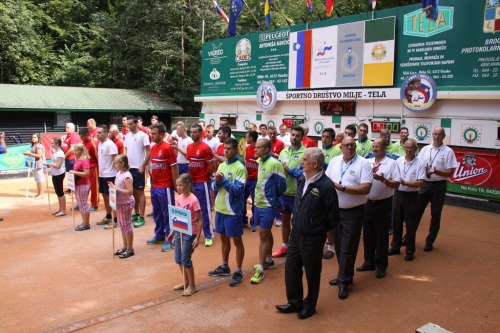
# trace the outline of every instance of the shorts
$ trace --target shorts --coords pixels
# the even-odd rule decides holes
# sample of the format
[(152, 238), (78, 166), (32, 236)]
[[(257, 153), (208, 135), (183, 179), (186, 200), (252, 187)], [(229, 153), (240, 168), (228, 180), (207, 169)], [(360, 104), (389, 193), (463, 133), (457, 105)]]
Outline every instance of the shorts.
[(279, 199), (281, 204), (282, 207), (283, 205), (283, 209), (279, 212), (286, 214), (292, 214), (293, 212), (295, 197), (293, 196), (282, 195)]
[(129, 171), (131, 174), (133, 178), (133, 188), (139, 190), (144, 190), (145, 188), (145, 173), (141, 174), (139, 173), (139, 169), (133, 168), (132, 167)]
[(243, 226), (241, 222), (241, 218), (234, 215), (228, 215), (216, 212), (215, 217), (215, 229), (214, 231), (220, 234), (224, 234), (229, 237), (242, 236), (243, 234)]
[(34, 169), (33, 171), (35, 182), (36, 184), (41, 183), (45, 180), (44, 176), (44, 172), (43, 169)]
[(194, 249), (192, 248), (193, 242), (197, 235), (193, 234), (194, 235), (182, 234), (182, 252), (181, 249), (181, 244), (180, 237), (181, 233), (175, 230), (175, 260), (176, 264), (180, 265), (186, 268), (190, 268), (193, 266), (191, 258)]
[(270, 230), (272, 228), (274, 221), (277, 209), (273, 208), (263, 208), (255, 207), (255, 223), (262, 228)]
[(179, 175), (186, 173), (189, 173), (189, 163), (184, 163), (186, 164), (178, 164), (178, 167)]
[(99, 193), (106, 195), (109, 195), (109, 189), (108, 182), (115, 183), (115, 177), (99, 177), (98, 183), (99, 187)]

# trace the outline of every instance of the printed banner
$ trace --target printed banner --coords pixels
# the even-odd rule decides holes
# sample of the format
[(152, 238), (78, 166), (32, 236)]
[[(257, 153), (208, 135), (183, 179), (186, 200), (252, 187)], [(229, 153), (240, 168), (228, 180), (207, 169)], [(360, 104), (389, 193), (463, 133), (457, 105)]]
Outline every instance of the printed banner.
[(15, 146), (9, 146), (6, 154), (0, 154), (0, 171), (5, 171), (14, 170), (25, 169), (25, 157), (23, 154), (24, 151), (31, 149), (31, 145), (27, 145)]
[(45, 152), (45, 158), (50, 161), (53, 151), (52, 152), (51, 142), (52, 138), (59, 138), (62, 140), (62, 136), (66, 136), (66, 135), (65, 131), (61, 133), (41, 133), (41, 142), (44, 148)]
[(290, 34), (289, 59), (288, 86), (289, 89), (310, 88), (311, 74), (312, 30), (306, 30), (293, 33)]
[(332, 87), (336, 86), (337, 55), (337, 51), (335, 47), (337, 44), (337, 38), (338, 30), (337, 26), (321, 28), (312, 30), (312, 49), (311, 88), (324, 87)]
[(338, 87), (354, 86), (362, 86), (363, 80), (363, 67), (364, 33), (365, 23), (362, 21), (353, 23), (341, 25), (338, 26), (337, 57), (338, 55), (337, 84)]
[(192, 235), (191, 213), (190, 210), (183, 209), (175, 206), (169, 205), (169, 219), (170, 229), (177, 231), (184, 234)]
[(117, 194), (116, 189), (110, 188), (109, 188), (109, 204), (112, 209), (116, 211), (116, 198)]
[(393, 84), (394, 70), (395, 36), (395, 20), (387, 19), (379, 19), (365, 22), (365, 41), (363, 55), (364, 70), (363, 71), (363, 86), (380, 86)]

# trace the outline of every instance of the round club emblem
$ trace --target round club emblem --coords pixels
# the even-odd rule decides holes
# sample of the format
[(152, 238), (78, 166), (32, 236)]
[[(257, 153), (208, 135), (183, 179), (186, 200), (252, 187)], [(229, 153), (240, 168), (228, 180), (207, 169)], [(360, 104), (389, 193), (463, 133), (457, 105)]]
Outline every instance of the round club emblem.
[(276, 105), (277, 99), (277, 90), (273, 83), (264, 81), (262, 82), (257, 91), (257, 103), (262, 111), (270, 111)]
[(417, 73), (408, 77), (403, 84), (400, 91), (400, 95), (402, 102), (407, 109), (414, 112), (424, 112), (432, 106), (436, 100), (437, 94), (437, 87), (432, 77), (421, 73)]

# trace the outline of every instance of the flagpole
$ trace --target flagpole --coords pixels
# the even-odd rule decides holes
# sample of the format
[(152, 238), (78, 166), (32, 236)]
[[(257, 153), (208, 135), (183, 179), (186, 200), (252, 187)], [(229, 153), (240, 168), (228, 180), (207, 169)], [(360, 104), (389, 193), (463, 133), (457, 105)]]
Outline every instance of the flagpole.
[(258, 24), (259, 28), (261, 28), (259, 21), (257, 20), (254, 14), (246, 2), (247, 1), (243, 1), (243, 3), (244, 3), (246, 7), (250, 12), (257, 24)]
[(359, 14), (359, 12), (353, 0), (351, 0), (351, 2), (357, 14)]
[(273, 5), (274, 4), (276, 8), (279, 12), (284, 18), (288, 25), (291, 26), (291, 25), (288, 20), (284, 14), (281, 10), (279, 6), (276, 3), (276, 1), (273, 1)]
[(318, 12), (315, 6), (313, 4), (313, 9), (314, 11), (321, 21), (323, 20), (319, 13)]

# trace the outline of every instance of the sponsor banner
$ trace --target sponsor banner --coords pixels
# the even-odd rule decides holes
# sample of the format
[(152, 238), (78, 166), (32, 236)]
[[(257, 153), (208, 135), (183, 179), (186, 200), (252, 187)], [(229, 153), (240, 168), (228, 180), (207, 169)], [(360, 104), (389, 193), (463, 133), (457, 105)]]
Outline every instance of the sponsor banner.
[(329, 27), (314, 29), (312, 32), (312, 36), (313, 40), (312, 45), (311, 88), (328, 87), (332, 87), (336, 86), (337, 55), (337, 51), (335, 47), (337, 44), (337, 36), (338, 32), (337, 26)]
[(277, 101), (298, 100), (361, 100), (384, 99), (390, 100), (391, 99), (399, 99), (400, 89), (396, 88), (376, 89), (351, 89), (329, 90), (292, 91), (282, 91), (277, 93)]
[(337, 51), (338, 63), (336, 83), (338, 87), (347, 86), (362, 86), (363, 74), (363, 63), (364, 41), (364, 31), (365, 25), (363, 21), (341, 25), (338, 26), (338, 32)]
[(191, 214), (190, 210), (186, 209), (182, 209), (182, 208), (169, 205), (169, 219), (170, 229), (177, 231), (184, 234), (192, 235), (192, 231)]
[(487, 153), (453, 148), (458, 162), (458, 166), (449, 181), (448, 190), (454, 192), (477, 196), (500, 199), (500, 178), (494, 176), (500, 174), (500, 160), (496, 153)]
[(24, 151), (28, 151), (31, 149), (31, 145), (27, 145), (15, 146), (11, 146), (7, 147), (7, 153), (3, 154), (0, 154), (0, 171), (18, 170), (26, 168), (26, 158), (23, 154)]

